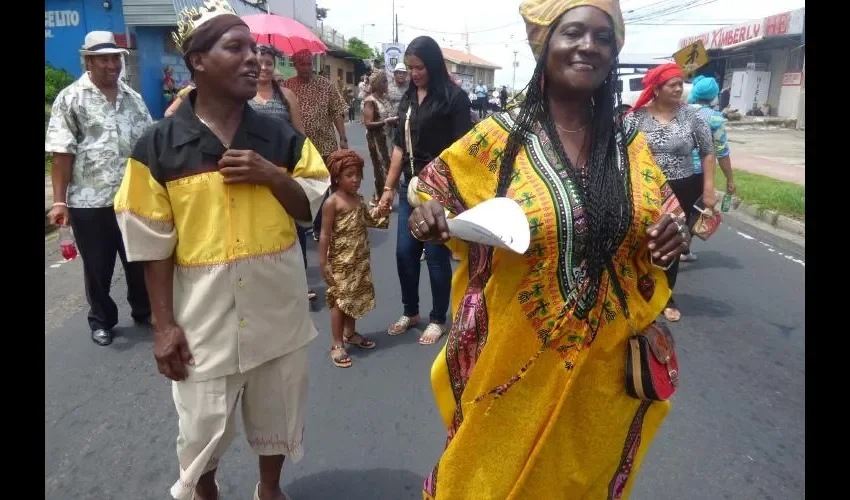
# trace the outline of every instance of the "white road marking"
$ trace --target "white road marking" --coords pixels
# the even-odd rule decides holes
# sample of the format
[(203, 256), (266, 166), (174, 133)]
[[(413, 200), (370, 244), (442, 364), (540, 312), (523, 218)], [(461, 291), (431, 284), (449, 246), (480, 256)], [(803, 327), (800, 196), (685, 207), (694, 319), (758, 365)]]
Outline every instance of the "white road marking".
[(756, 241), (770, 252), (778, 255), (784, 257), (788, 260), (796, 263), (801, 265), (801, 266), (805, 267), (805, 261), (797, 258), (793, 255), (783, 253), (773, 248), (771, 244), (758, 240), (754, 237), (745, 233), (736, 230), (731, 227), (728, 228), (733, 231), (734, 231), (741, 237), (747, 240)]
[(61, 264), (54, 264), (49, 267), (53, 268), (59, 268)]

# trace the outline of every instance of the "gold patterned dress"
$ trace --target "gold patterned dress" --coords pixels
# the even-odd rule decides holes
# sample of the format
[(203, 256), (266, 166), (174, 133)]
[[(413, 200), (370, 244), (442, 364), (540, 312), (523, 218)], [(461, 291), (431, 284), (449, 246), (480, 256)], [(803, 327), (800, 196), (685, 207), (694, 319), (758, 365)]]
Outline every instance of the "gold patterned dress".
[(367, 227), (388, 229), (389, 217), (375, 217), (367, 208), (362, 198), (359, 194), (359, 205), (353, 209), (336, 213), (328, 253), (328, 264), (335, 284), (326, 290), (326, 298), (329, 308), (338, 307), (344, 314), (355, 319), (361, 318), (375, 307), (375, 295), (370, 266), (370, 252)]

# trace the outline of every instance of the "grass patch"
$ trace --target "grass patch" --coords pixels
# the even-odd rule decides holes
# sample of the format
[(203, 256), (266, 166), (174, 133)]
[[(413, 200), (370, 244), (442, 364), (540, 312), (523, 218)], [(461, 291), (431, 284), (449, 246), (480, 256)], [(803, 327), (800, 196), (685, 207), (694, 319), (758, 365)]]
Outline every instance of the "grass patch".
[[(759, 206), (764, 209), (777, 211), (782, 214), (802, 220), (805, 215), (805, 187), (791, 182), (783, 181), (760, 175), (737, 170), (735, 170), (735, 181), (737, 189), (737, 195), (742, 201)], [(715, 186), (720, 189), (725, 188), (726, 179), (719, 167), (716, 171)]]

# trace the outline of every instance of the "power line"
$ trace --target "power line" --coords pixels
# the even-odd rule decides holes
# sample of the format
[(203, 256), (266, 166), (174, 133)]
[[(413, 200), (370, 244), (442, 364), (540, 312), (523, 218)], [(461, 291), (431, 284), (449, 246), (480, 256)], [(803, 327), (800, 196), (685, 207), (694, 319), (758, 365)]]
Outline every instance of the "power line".
[(501, 26), (486, 29), (469, 31), (443, 31), (428, 29), (417, 27), (411, 25), (400, 23), (399, 24), (407, 28), (414, 29), (420, 31), (441, 34), (457, 35), (474, 34), (495, 31), (506, 28), (511, 27), (517, 26), (524, 23), (514, 22), (509, 24)]
[(680, 2), (677, 5), (675, 2), (658, 9), (654, 11), (643, 14), (639, 14), (626, 20), (627, 25), (630, 22), (645, 21), (689, 10), (716, 2), (716, 0), (696, 0), (688, 3)]

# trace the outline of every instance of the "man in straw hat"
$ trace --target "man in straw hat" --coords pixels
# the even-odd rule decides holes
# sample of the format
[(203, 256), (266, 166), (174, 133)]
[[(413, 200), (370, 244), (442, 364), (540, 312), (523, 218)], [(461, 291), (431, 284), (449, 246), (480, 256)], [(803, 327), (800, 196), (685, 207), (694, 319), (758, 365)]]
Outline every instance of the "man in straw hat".
[(141, 265), (128, 262), (112, 205), (133, 145), (153, 121), (141, 96), (120, 80), (124, 50), (118, 47), (111, 32), (93, 31), (86, 35), (82, 51), (87, 71), (76, 81), (61, 91), (54, 102), (45, 140), (45, 151), (53, 154), (52, 182), (54, 204), (48, 215), (51, 223), (72, 226), (83, 263), (85, 290), (89, 307), (88, 320), (93, 341), (101, 346), (110, 345), (113, 337), (112, 329), (118, 322), (118, 308), (110, 296), (110, 291), (116, 256), (120, 256), (126, 277), (131, 314), (137, 323), (148, 324), (150, 320), (150, 306), (144, 282), (144, 271)]
[(395, 67), (393, 71), (393, 77), (388, 87), (388, 98), (392, 108), (392, 115), (393, 117), (397, 116), (400, 102), (404, 94), (409, 87), (408, 73), (406, 65), (403, 62), (399, 62)]
[(247, 103), (257, 93), (259, 70), (256, 43), (246, 25), (223, 0), (207, 0), (200, 10), (184, 11), (175, 36), (196, 86), (173, 115), (154, 125), (139, 141), (132, 154), (115, 205), (130, 260), (144, 262), (155, 322), (154, 352), (159, 372), (172, 380), (172, 394), (179, 418), (177, 448), (180, 473), (170, 492), (175, 499), (217, 499), (219, 492), (214, 478), (219, 461), (235, 436), (237, 403), (241, 408), (246, 438), (259, 459), (259, 482), (253, 492), (256, 500), (286, 499), (280, 488), (280, 476), (285, 457), (297, 461), (302, 457), (307, 388), (307, 346), (317, 335), (308, 310), (306, 275), (296, 235), (296, 221), (309, 224), (328, 185), (328, 173), (315, 146), (288, 123), (256, 113)]

